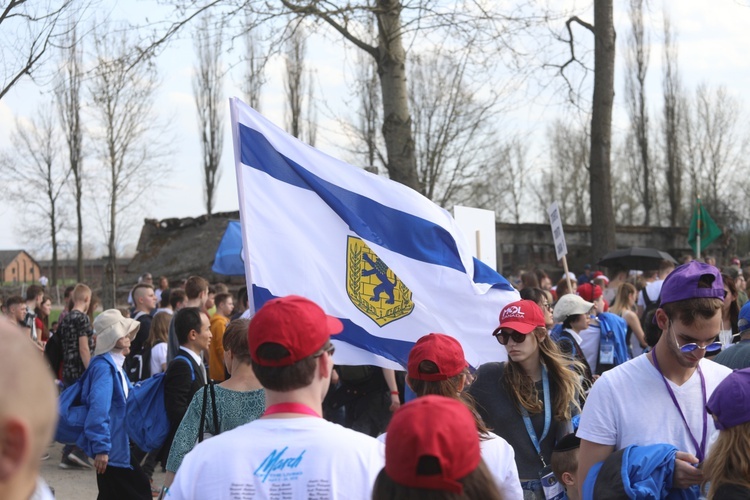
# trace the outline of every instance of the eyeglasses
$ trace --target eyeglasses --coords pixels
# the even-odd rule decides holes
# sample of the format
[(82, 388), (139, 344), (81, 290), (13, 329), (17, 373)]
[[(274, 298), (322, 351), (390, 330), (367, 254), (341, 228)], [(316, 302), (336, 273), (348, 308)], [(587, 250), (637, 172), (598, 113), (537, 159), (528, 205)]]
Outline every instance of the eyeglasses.
[(543, 304), (542, 302), (542, 306), (545, 310), (546, 309), (551, 312), (553, 311), (553, 309), (552, 305), (548, 302), (544, 302)]
[(675, 343), (678, 349), (683, 353), (690, 353), (698, 349), (703, 350), (707, 352), (714, 352), (721, 349), (722, 345), (720, 341), (715, 341), (704, 346), (698, 345), (696, 342), (685, 344), (681, 346), (677, 340), (676, 333), (673, 328), (671, 321), (670, 322), (670, 327), (674, 336)]
[(327, 344), (329, 345), (323, 347), (323, 349), (319, 352), (313, 355), (313, 358), (318, 358), (322, 357), (325, 353), (329, 353), (332, 357), (333, 356), (335, 351), (335, 347), (331, 344)]
[(528, 335), (524, 334), (514, 331), (511, 333), (501, 331), (493, 335), (501, 345), (506, 346), (510, 337), (516, 343), (523, 343)]

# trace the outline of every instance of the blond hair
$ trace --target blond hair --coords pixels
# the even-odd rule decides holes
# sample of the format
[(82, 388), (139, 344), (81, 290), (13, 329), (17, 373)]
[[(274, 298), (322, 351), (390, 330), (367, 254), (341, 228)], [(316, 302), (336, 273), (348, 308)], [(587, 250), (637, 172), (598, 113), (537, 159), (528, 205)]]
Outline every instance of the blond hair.
[(709, 455), (703, 464), (703, 487), (710, 482), (707, 498), (713, 499), (718, 488), (724, 484), (734, 484), (750, 489), (750, 457), (747, 452), (750, 447), (750, 421), (721, 431), (718, 438), (712, 447)]
[[(556, 343), (549, 338), (546, 328), (538, 327), (528, 335), (534, 335), (537, 340), (541, 359), (549, 374), (550, 386), (556, 388), (554, 400), (552, 402), (553, 415), (556, 420), (563, 422), (571, 420), (573, 407), (580, 411), (579, 397), (583, 392), (579, 375), (584, 369), (582, 363), (568, 358), (562, 354)], [(523, 407), (530, 413), (541, 413), (544, 409), (534, 381), (526, 374), (520, 365), (509, 358), (506, 364), (503, 379), (508, 393), (519, 411)]]

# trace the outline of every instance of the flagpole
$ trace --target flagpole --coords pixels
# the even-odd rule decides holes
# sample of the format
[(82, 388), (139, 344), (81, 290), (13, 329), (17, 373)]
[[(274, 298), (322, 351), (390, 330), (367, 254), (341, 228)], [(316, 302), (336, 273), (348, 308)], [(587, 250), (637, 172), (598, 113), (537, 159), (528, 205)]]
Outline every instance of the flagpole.
[(697, 255), (696, 259), (699, 260), (701, 259), (701, 211), (702, 213), (701, 206), (701, 201), (699, 195), (697, 198), (697, 210), (698, 214), (696, 232), (697, 236), (696, 239), (696, 243)]

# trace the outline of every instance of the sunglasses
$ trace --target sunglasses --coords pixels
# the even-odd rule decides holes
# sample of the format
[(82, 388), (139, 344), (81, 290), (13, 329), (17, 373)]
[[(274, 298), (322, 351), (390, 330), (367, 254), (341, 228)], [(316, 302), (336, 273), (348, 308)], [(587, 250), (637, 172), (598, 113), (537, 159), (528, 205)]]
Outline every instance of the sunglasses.
[(322, 357), (325, 353), (329, 353), (332, 357), (333, 356), (335, 352), (335, 348), (334, 346), (329, 344), (329, 345), (324, 347), (320, 352), (313, 355), (313, 358), (318, 358)]
[(500, 331), (494, 335), (498, 342), (502, 345), (506, 346), (510, 337), (516, 343), (523, 343), (526, 339), (528, 335), (524, 334), (514, 331), (511, 333)]
[(696, 342), (685, 344), (681, 346), (677, 340), (676, 335), (672, 327), (672, 323), (670, 321), (670, 327), (674, 335), (675, 343), (679, 350), (683, 353), (690, 353), (698, 349), (704, 350), (707, 352), (714, 352), (720, 350), (722, 346), (721, 342), (715, 341), (704, 346), (698, 345)]

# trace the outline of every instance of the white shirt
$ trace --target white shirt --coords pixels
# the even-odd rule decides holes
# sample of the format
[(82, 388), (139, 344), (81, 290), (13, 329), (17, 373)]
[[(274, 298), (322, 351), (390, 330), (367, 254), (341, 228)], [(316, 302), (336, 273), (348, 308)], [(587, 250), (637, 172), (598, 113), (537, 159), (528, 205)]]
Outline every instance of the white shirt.
[(580, 339), (579, 344), (588, 363), (592, 373), (596, 373), (601, 339), (601, 329), (597, 320), (596, 323), (592, 320), (588, 328), (580, 332)]
[(203, 362), (202, 358), (200, 355), (189, 349), (184, 347), (185, 346), (180, 346), (180, 351), (187, 353), (192, 359), (196, 361), (196, 363), (200, 366), (202, 366)]
[[(515, 454), (513, 449), (505, 439), (489, 431), (488, 439), (480, 440), (480, 446), (481, 456), (494, 480), (504, 500), (523, 500), (524, 497), (515, 460)], [(377, 438), (380, 442), (385, 443), (387, 433), (383, 433)]]
[(129, 388), (127, 380), (125, 375), (123, 371), (123, 365), (125, 360), (125, 356), (121, 353), (116, 353), (111, 351), (108, 353), (113, 360), (117, 368), (118, 373), (122, 384), (125, 398), (127, 399), (129, 392)]
[[(583, 410), (577, 435), (583, 439), (603, 445), (614, 445), (616, 450), (632, 445), (671, 444), (679, 450), (696, 455), (696, 449), (660, 375), (647, 356), (639, 356), (604, 373), (593, 385)], [(668, 381), (683, 412), (693, 435), (699, 444), (702, 439), (704, 407), (700, 378), (697, 369), (688, 381), (681, 386)], [(709, 360), (701, 359), (700, 366), (706, 381), (706, 400), (708, 400), (716, 387), (732, 370)], [(712, 417), (707, 415), (707, 430), (706, 453), (719, 434)]]
[[(647, 284), (645, 288), (645, 292), (647, 293), (650, 300), (654, 302), (659, 299), (662, 286), (664, 280), (658, 278), (657, 280)], [(644, 291), (643, 290), (638, 293), (637, 306), (645, 309), (646, 305), (643, 296)]]
[(374, 438), (315, 417), (284, 419), (259, 419), (199, 443), (183, 460), (168, 494), (169, 499), (245, 500), (274, 498), (363, 499), (371, 497), (374, 481), (384, 465), (384, 446)]
[(37, 477), (36, 487), (29, 500), (54, 500), (55, 498), (46, 482), (40, 477)]
[(167, 356), (168, 344), (165, 342), (161, 342), (151, 347), (151, 351), (150, 368), (152, 376), (165, 371), (162, 367), (162, 364), (166, 364), (167, 360)]

